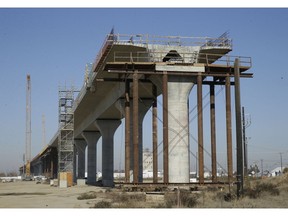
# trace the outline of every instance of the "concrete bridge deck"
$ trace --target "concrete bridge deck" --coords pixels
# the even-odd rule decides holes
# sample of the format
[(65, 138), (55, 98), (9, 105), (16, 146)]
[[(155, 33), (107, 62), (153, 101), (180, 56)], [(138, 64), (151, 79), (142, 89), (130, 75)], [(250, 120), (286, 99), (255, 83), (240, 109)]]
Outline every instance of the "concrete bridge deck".
[[(95, 170), (89, 174), (89, 166), (96, 167), (95, 160), (96, 155), (95, 146), (101, 135), (103, 140), (102, 161), (104, 184), (110, 187), (113, 182), (113, 155), (113, 137), (121, 119), (125, 117), (125, 99), (127, 103), (127, 94), (131, 101), (135, 101), (135, 96), (146, 103), (139, 108), (138, 101), (136, 107), (139, 120), (139, 135), (136, 146), (132, 131), (135, 126), (130, 118), (131, 129), (130, 140), (130, 167), (125, 169), (134, 170), (139, 166), (137, 172), (141, 172), (142, 137), (141, 130), (142, 121), (147, 111), (152, 105), (153, 99), (163, 93), (163, 74), (168, 74), (168, 106), (173, 113), (173, 106), (177, 106), (176, 110), (182, 110), (181, 118), (186, 122), (188, 114), (185, 105), (188, 100), (187, 96), (200, 75), (202, 80), (208, 77), (213, 77), (213, 83), (223, 82), (225, 78), (234, 76), (234, 59), (239, 59), (240, 77), (252, 77), (253, 74), (245, 72), (252, 66), (251, 58), (247, 57), (231, 56), (225, 55), (232, 50), (231, 40), (225, 37), (216, 39), (206, 38), (198, 38), (195, 43), (195, 38), (183, 37), (160, 37), (161, 42), (142, 35), (128, 36), (123, 40), (112, 32), (106, 38), (102, 47), (73, 106), (74, 116), (74, 140), (84, 140), (87, 146), (94, 146), (90, 152), (94, 151), (88, 158), (88, 181), (95, 182)], [(184, 160), (186, 169), (189, 156), (182, 156), (187, 154), (189, 140), (186, 134), (180, 155), (176, 152), (177, 146), (169, 147), (170, 159), (174, 157), (179, 165), (184, 164), (178, 160)], [(182, 171), (171, 175), (171, 163), (169, 171), (170, 178), (174, 182), (187, 182), (187, 177), (178, 179), (177, 175), (183, 175)], [(58, 131), (43, 152), (47, 151), (50, 147), (58, 147)], [(173, 128), (176, 124), (170, 117), (168, 127)], [(178, 98), (183, 98), (182, 102), (184, 107), (178, 107)], [(175, 126), (179, 134), (183, 133), (183, 127)], [(38, 160), (42, 157), (44, 153), (40, 153), (32, 162)], [(169, 146), (175, 137), (170, 133)], [(138, 158), (133, 148), (138, 148)], [(191, 83), (183, 90), (184, 83)], [(135, 91), (135, 85), (137, 85), (137, 97)], [(156, 92), (153, 92), (153, 86), (156, 86)], [(130, 88), (127, 93), (127, 82)], [(137, 180), (141, 182), (141, 174)], [(135, 108), (131, 106), (132, 113)], [(173, 88), (173, 94), (177, 93), (173, 96), (171, 92)], [(93, 164), (89, 163), (89, 157)], [(135, 72), (137, 77), (135, 82)]]

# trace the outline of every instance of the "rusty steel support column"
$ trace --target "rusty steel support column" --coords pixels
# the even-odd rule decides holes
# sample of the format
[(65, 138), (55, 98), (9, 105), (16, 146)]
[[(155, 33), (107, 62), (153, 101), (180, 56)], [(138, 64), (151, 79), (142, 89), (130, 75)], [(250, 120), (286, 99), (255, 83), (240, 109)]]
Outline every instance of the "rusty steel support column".
[(211, 129), (211, 148), (212, 162), (211, 160), (212, 168), (212, 182), (216, 182), (217, 180), (217, 167), (216, 162), (217, 164), (216, 155), (216, 133), (215, 114), (215, 85), (211, 84), (213, 85), (210, 85), (210, 111)]
[(236, 136), (237, 156), (237, 197), (239, 198), (243, 193), (243, 179), (244, 181), (243, 174), (243, 152), (242, 137), (242, 133), (241, 112), (241, 108), (240, 87), (240, 79), (239, 64), (239, 60), (240, 59), (236, 58), (234, 64), (234, 70), (235, 90), (235, 105), (236, 125)]
[(164, 72), (163, 75), (163, 84), (162, 88), (163, 104), (163, 183), (169, 184), (168, 162), (169, 158), (168, 157), (168, 116), (168, 77), (167, 72)]
[(133, 153), (134, 157), (133, 178), (133, 183), (138, 183), (139, 169), (139, 139), (138, 120), (139, 100), (139, 94), (138, 89), (139, 91), (138, 80), (138, 71), (135, 71), (133, 75), (133, 140), (133, 144), (134, 148)]
[(197, 103), (198, 121), (198, 160), (199, 168), (199, 182), (200, 184), (204, 183), (204, 160), (203, 135), (203, 110), (202, 91), (202, 78), (201, 74), (198, 74), (197, 79)]
[(232, 150), (232, 132), (231, 113), (231, 89), (230, 76), (231, 75), (227, 74), (225, 82), (226, 102), (226, 129), (227, 147), (227, 160), (228, 178), (228, 182), (230, 183), (232, 181), (233, 173)]
[(153, 106), (152, 113), (152, 122), (153, 140), (153, 183), (157, 183), (158, 181), (158, 140), (157, 133), (158, 135), (157, 126), (157, 89), (156, 85), (152, 84), (153, 101), (152, 108)]
[(130, 163), (131, 159), (130, 154), (130, 81), (126, 80), (125, 87), (125, 182), (128, 183), (130, 182)]

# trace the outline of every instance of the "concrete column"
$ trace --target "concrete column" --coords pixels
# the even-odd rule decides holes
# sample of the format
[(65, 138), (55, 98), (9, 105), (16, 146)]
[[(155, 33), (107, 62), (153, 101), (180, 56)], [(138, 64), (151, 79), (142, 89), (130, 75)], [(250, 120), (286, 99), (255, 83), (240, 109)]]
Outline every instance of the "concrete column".
[(169, 168), (169, 182), (174, 183), (189, 183), (190, 180), (189, 175), (190, 169), (189, 167), (190, 163), (189, 140), (189, 109), (188, 105), (189, 95), (194, 83), (196, 81), (189, 77), (181, 77), (169, 76), (168, 81), (168, 122), (169, 134), (168, 132), (169, 162), (168, 166)]
[(74, 139), (73, 152), (73, 181), (74, 183), (77, 182), (77, 177), (76, 168), (77, 170), (76, 165), (77, 165), (76, 162), (77, 154), (77, 150), (75, 145), (75, 141)]
[(100, 132), (96, 131), (92, 131), (94, 132), (82, 132), (82, 136), (83, 136), (87, 143), (88, 149), (88, 161), (87, 179), (87, 184), (95, 184), (96, 182), (96, 176), (97, 162), (96, 157), (97, 159), (97, 150), (96, 145), (97, 147), (97, 142), (101, 136)]
[(114, 183), (113, 184), (114, 179), (113, 175), (114, 169), (114, 134), (116, 130), (121, 123), (121, 121), (119, 120), (110, 120), (106, 119), (108, 120), (97, 120), (95, 121), (95, 125), (97, 126), (101, 133), (102, 137), (102, 180), (103, 186), (112, 187), (113, 187)]
[[(75, 140), (75, 145), (77, 150), (78, 156), (78, 161), (77, 174), (78, 172), (77, 178), (81, 179), (84, 178), (85, 178), (85, 151), (87, 144), (85, 140), (83, 139), (81, 140)], [(87, 133), (86, 131), (85, 133)]]

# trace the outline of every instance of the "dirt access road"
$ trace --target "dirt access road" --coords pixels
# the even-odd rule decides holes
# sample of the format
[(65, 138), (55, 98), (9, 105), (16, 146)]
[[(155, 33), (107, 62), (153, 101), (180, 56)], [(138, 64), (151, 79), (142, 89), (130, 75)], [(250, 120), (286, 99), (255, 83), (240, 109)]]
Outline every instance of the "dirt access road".
[(67, 188), (62, 188), (50, 186), (49, 184), (38, 184), (34, 181), (18, 181), (16, 182), (4, 183), (0, 183), (0, 208), (89, 208), (93, 206), (97, 200), (78, 200), (77, 198), (80, 194), (89, 192), (90, 191), (94, 191), (96, 192), (103, 191), (106, 189), (93, 186), (75, 186)]

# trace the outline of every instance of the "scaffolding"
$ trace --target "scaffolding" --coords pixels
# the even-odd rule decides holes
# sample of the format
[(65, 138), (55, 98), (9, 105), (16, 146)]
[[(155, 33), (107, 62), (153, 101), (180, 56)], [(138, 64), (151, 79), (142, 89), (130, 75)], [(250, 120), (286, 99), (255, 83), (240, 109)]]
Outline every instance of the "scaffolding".
[(58, 173), (65, 172), (69, 172), (73, 173), (73, 166), (74, 154), (73, 150), (74, 140), (74, 114), (72, 109), (74, 101), (75, 92), (77, 92), (73, 86), (69, 89), (65, 87), (59, 87), (59, 125), (58, 148)]

